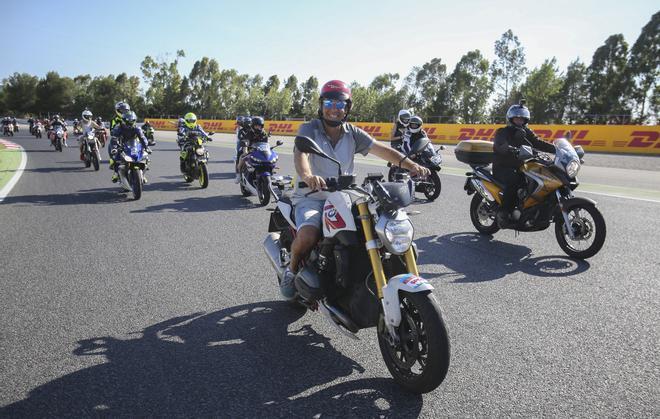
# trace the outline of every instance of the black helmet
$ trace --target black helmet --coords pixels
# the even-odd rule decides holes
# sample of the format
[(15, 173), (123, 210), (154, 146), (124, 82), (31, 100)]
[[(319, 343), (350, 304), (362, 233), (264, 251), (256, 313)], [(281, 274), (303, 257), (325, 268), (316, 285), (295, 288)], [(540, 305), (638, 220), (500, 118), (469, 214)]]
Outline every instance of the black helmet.
[(262, 130), (264, 128), (265, 124), (264, 118), (259, 116), (256, 116), (251, 118), (251, 125), (254, 129), (255, 127), (256, 126), (260, 126)]
[(423, 121), (421, 117), (417, 116), (412, 116), (409, 121), (408, 128), (412, 133), (416, 133), (420, 131), (423, 124)]

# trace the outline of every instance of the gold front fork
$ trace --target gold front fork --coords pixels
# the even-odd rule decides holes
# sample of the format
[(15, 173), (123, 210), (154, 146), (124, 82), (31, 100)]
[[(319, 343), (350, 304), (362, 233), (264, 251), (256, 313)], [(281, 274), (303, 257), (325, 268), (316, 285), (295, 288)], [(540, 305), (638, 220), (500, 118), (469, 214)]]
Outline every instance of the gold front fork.
[(367, 249), (369, 255), (377, 289), (379, 299), (383, 299), (383, 294), (382, 290), (386, 284), (387, 280), (385, 275), (377, 245), (377, 241), (374, 236), (372, 218), (369, 212), (367, 201), (357, 203), (357, 206), (366, 241)]
[[(387, 283), (382, 263), (377, 245), (377, 241), (374, 236), (372, 218), (369, 212), (367, 202), (359, 202), (357, 206), (367, 245), (367, 250), (369, 255), (378, 293), (378, 297), (382, 299), (383, 297), (382, 289)], [(404, 254), (404, 260), (409, 273), (419, 276), (419, 274), (412, 246)]]

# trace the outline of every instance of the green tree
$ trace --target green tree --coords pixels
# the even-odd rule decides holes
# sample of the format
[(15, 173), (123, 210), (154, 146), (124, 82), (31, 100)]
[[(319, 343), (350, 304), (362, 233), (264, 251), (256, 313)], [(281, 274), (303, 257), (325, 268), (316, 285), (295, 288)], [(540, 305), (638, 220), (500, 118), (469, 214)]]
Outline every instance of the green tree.
[(298, 84), (298, 80), (295, 75), (291, 75), (286, 81), (284, 87), (290, 92), (291, 98), (292, 103), (291, 108), (288, 113), (292, 117), (298, 118), (303, 116), (303, 112), (302, 93), (301, 89)]
[[(588, 69), (587, 79), (589, 86), (589, 106), (590, 121), (613, 123), (621, 123), (620, 115), (629, 115), (630, 110), (627, 106), (626, 89), (624, 82), (624, 74), (626, 70), (628, 46), (622, 34), (616, 34), (609, 37), (602, 46), (597, 49), (593, 55), (592, 62)], [(600, 119), (595, 115), (611, 115), (607, 120)]]
[(376, 107), (378, 99), (378, 94), (373, 88), (361, 86), (357, 82), (350, 85), (352, 92), (352, 108), (349, 116), (351, 120), (358, 121), (373, 121), (376, 117)]
[(263, 88), (264, 90), (264, 94), (267, 95), (272, 91), (278, 91), (280, 87), (280, 81), (278, 76), (277, 75), (273, 75), (268, 78)]
[(174, 59), (168, 62), (164, 59), (156, 61), (150, 56), (145, 57), (140, 66), (144, 80), (149, 86), (146, 92), (146, 104), (149, 109), (149, 113), (168, 115), (180, 114), (183, 109), (185, 97), (181, 91), (183, 81), (178, 70), (178, 60), (186, 55), (183, 50), (178, 50)]
[(30, 75), (26, 73), (16, 73), (3, 80), (4, 107), (8, 110), (14, 113), (23, 114), (33, 111), (37, 98), (36, 92), (39, 79), (35, 76)]
[(577, 59), (568, 65), (558, 100), (558, 119), (563, 122), (572, 123), (583, 123), (585, 114), (587, 110), (588, 96), (588, 86), (586, 82), (586, 78), (587, 70), (585, 65)]
[(562, 79), (556, 66), (556, 60), (553, 56), (552, 60), (547, 58), (541, 66), (531, 71), (526, 80), (521, 86), (520, 91), (525, 98), (533, 119), (533, 123), (545, 124), (554, 122), (557, 118), (559, 105), (558, 102), (562, 86)]
[[(440, 58), (434, 58), (420, 67), (414, 68), (412, 73), (406, 78), (406, 83), (402, 92), (406, 94), (403, 107), (411, 104), (416, 105), (416, 110), (423, 118), (428, 119), (432, 116), (447, 116), (454, 113), (451, 105), (450, 90), (446, 66)], [(415, 92), (415, 97), (411, 99), (410, 91)]]
[(189, 76), (186, 81), (187, 85), (187, 91), (188, 103), (195, 112), (209, 116), (216, 115), (222, 112), (222, 99), (220, 93), (220, 89), (222, 85), (222, 76), (218, 62), (214, 59), (204, 58), (195, 62)]
[[(656, 12), (652, 17), (650, 21), (643, 27), (640, 35), (631, 49), (629, 63), (624, 79), (626, 84), (627, 96), (631, 99), (633, 108), (637, 116), (637, 123), (644, 123), (650, 118), (649, 109), (654, 92), (658, 85), (658, 79), (660, 76), (660, 12)], [(654, 119), (657, 120), (657, 112)]]
[(318, 108), (319, 90), (319, 83), (317, 77), (311, 76), (301, 85), (302, 92), (303, 116), (308, 119), (313, 118), (317, 116)]
[(498, 96), (496, 100), (495, 113), (501, 113), (502, 109), (507, 107), (511, 104), (512, 92), (517, 89), (519, 83), (526, 72), (525, 63), (525, 55), (524, 50), (517, 36), (509, 29), (495, 43), (494, 51), (496, 57), (491, 66), (491, 78), (496, 90)]
[(492, 91), (492, 87), (488, 76), (489, 64), (487, 60), (482, 56), (479, 50), (475, 50), (469, 52), (463, 56), (457, 64), (451, 76), (452, 97), (455, 102), (456, 111), (462, 122), (467, 123), (475, 123), (484, 122), (485, 118), (488, 99)]
[(75, 86), (73, 80), (67, 77), (61, 77), (57, 72), (51, 71), (42, 79), (38, 83), (36, 89), (37, 100), (35, 106), (40, 113), (63, 113), (72, 112), (71, 107)]

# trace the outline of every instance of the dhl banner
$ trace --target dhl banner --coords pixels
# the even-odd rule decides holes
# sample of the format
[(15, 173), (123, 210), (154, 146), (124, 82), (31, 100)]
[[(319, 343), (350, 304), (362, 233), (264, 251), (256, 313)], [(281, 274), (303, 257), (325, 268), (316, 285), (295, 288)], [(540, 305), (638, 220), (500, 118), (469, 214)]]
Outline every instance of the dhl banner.
[[(580, 145), (587, 151), (660, 155), (660, 126), (606, 125), (529, 125), (540, 138), (547, 140), (570, 136), (573, 145)], [(425, 124), (424, 128), (428, 136), (434, 143), (443, 144), (454, 144), (467, 139), (476, 139), (493, 141), (496, 130), (503, 125), (467, 124)], [(378, 140), (389, 140), (392, 132), (393, 123), (385, 123), (356, 122), (352, 124), (364, 130)], [(295, 135), (303, 121), (266, 121), (265, 129), (275, 135)], [(236, 124), (234, 120), (199, 120), (205, 130), (224, 133), (232, 133), (236, 131)], [(156, 130), (175, 130), (177, 121), (173, 119), (148, 119)]]

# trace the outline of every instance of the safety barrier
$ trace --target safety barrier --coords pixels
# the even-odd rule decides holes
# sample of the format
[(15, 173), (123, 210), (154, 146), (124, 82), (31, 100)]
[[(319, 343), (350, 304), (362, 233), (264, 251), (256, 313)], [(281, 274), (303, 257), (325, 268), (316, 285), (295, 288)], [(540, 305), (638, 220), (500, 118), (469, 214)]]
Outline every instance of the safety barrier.
[[(529, 125), (540, 138), (548, 140), (569, 136), (573, 145), (580, 145), (587, 151), (603, 152), (660, 155), (660, 126), (606, 125)], [(443, 144), (455, 144), (462, 140), (470, 139), (493, 140), (497, 129), (503, 125), (463, 124), (425, 124), (424, 128), (428, 136), (434, 143)], [(266, 121), (265, 129), (275, 135), (292, 136), (296, 134), (303, 121)], [(353, 124), (364, 130), (378, 140), (390, 140), (393, 123), (380, 123), (356, 122)], [(232, 120), (199, 120), (205, 130), (224, 133), (232, 133), (236, 131), (236, 122)], [(176, 130), (177, 119), (148, 119), (156, 130)]]

